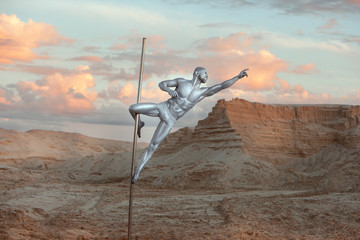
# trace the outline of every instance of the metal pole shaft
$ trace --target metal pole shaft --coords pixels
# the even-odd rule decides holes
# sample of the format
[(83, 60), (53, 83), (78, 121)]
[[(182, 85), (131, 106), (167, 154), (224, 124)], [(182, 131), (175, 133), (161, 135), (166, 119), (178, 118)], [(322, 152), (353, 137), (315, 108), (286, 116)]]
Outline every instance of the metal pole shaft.
[[(129, 202), (128, 223), (128, 240), (131, 240), (132, 220), (132, 210), (133, 190), (133, 185), (131, 181), (132, 177), (134, 174), (134, 168), (135, 170), (134, 164), (136, 157), (137, 137), (139, 115), (137, 114), (135, 119), (135, 123), (133, 140), (132, 161), (131, 166), (130, 187)], [(145, 42), (146, 38), (142, 38), (142, 50), (141, 57), (140, 70), (138, 88), (137, 103), (139, 103), (141, 98), (141, 86), (143, 75), (144, 54), (145, 50)]]

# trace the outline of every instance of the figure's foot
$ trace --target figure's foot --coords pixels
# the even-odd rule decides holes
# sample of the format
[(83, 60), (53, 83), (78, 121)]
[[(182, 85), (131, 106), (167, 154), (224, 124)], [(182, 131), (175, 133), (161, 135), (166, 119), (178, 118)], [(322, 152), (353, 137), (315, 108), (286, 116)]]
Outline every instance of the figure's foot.
[(144, 127), (145, 123), (143, 121), (139, 120), (138, 125), (137, 134), (140, 139), (141, 137), (141, 128)]
[(134, 184), (135, 184), (139, 176), (140, 175), (135, 173), (133, 177), (132, 178), (131, 183)]

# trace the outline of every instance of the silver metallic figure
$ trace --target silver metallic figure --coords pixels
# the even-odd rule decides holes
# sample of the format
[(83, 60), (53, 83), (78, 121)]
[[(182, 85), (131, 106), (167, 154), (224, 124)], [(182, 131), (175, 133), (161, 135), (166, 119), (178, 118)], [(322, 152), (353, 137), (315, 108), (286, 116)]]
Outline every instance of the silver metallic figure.
[[(159, 103), (144, 103), (134, 104), (130, 106), (129, 111), (135, 120), (136, 114), (144, 114), (148, 116), (160, 118), (160, 122), (157, 127), (148, 147), (143, 154), (139, 165), (136, 170), (132, 179), (133, 184), (137, 181), (140, 172), (151, 157), (162, 141), (166, 138), (176, 121), (203, 99), (231, 86), (238, 80), (245, 76), (248, 77), (247, 72), (248, 68), (243, 70), (233, 78), (211, 87), (204, 87), (200, 88), (201, 83), (206, 83), (208, 76), (206, 69), (202, 67), (197, 67), (194, 71), (192, 80), (187, 80), (182, 78), (178, 78), (171, 80), (166, 80), (159, 83), (159, 88), (167, 93), (172, 97), (166, 101)], [(139, 115), (138, 130), (137, 135), (141, 138), (141, 128), (145, 125), (143, 121), (141, 121)], [(175, 88), (174, 90), (170, 88)]]

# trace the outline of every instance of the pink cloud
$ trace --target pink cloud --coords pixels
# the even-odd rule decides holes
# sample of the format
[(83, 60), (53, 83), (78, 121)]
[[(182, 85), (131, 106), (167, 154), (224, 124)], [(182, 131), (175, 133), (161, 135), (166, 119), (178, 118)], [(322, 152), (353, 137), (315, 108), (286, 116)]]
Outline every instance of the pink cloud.
[(118, 42), (114, 43), (109, 49), (114, 50), (121, 50), (134, 48), (136, 44), (136, 46), (140, 46), (141, 43), (140, 40), (142, 38), (139, 33), (133, 32), (129, 35), (123, 36), (119, 37), (119, 38)]
[(334, 28), (334, 27), (339, 25), (337, 21), (333, 18), (329, 19), (324, 25), (318, 27), (318, 29), (325, 30), (331, 29)]
[(250, 101), (253, 101), (267, 103), (292, 104), (320, 104), (334, 102), (339, 103), (339, 101), (325, 93), (320, 94), (316, 94), (306, 89), (301, 85), (295, 85), (292, 87), (286, 83), (286, 89), (282, 88), (280, 83), (280, 88), (275, 91), (268, 92), (268, 91), (263, 92), (253, 91), (238, 91), (231, 88), (232, 97), (244, 98)]
[[(117, 99), (126, 104), (126, 105), (130, 105), (136, 102), (138, 91), (138, 86), (132, 83), (128, 82), (124, 84), (120, 83), (116, 81), (109, 83), (108, 90), (105, 96), (108, 96), (113, 99)], [(160, 102), (165, 100), (171, 97), (167, 93), (160, 90), (157, 83), (153, 81), (144, 82), (142, 87), (141, 94), (141, 102)]]
[(50, 75), (54, 73), (69, 74), (72, 72), (71, 70), (63, 68), (59, 68), (46, 65), (37, 66), (35, 65), (16, 64), (15, 67), (16, 68), (11, 69), (11, 71), (24, 71), (35, 74), (48, 75)]
[(286, 81), (282, 79), (280, 79), (279, 83), (281, 87), (281, 89), (285, 90), (289, 90), (291, 88), (290, 84)]
[(98, 52), (101, 48), (102, 47), (94, 46), (87, 46), (83, 48), (84, 51), (89, 52)]
[(288, 63), (277, 57), (265, 48), (255, 51), (253, 47), (255, 40), (254, 36), (248, 36), (244, 33), (240, 33), (236, 34), (233, 34), (227, 37), (209, 39), (200, 44), (202, 51), (199, 55), (201, 64), (208, 69), (209, 78), (214, 78), (218, 81), (228, 79), (239, 73), (243, 68), (250, 68), (249, 73), (250, 77), (241, 79), (239, 84), (234, 85), (234, 87), (241, 88), (245, 90), (267, 90), (275, 87), (279, 72), (286, 72), (288, 69)]
[(96, 62), (100, 62), (104, 61), (104, 59), (100, 57), (92, 55), (87, 55), (89, 56), (82, 56), (70, 59), (70, 60), (81, 61)]
[(296, 104), (359, 104), (360, 96), (360, 92), (356, 93), (351, 93), (347, 95), (342, 97), (338, 97), (332, 96), (326, 93), (314, 93), (307, 89), (305, 89), (301, 84), (297, 84), (287, 89), (280, 87), (276, 92), (276, 94), (270, 94), (266, 96), (263, 96), (263, 102), (270, 102)]
[(146, 43), (149, 49), (150, 48), (158, 50), (167, 49), (166, 45), (164, 43), (164, 36), (160, 35), (154, 35), (152, 36), (147, 38)]
[(15, 103), (16, 105), (21, 107), (59, 115), (64, 114), (79, 114), (93, 110), (94, 110), (94, 103), (97, 98), (97, 93), (93, 90), (92, 90), (95, 85), (92, 75), (82, 71), (87, 70), (85, 65), (81, 67), (77, 68), (75, 72), (69, 75), (64, 75), (57, 73), (47, 76), (42, 80), (37, 82), (25, 81), (21, 81), (15, 84), (21, 100)]
[(360, 91), (355, 91), (351, 92), (346, 95), (342, 96), (332, 96), (325, 92), (321, 93), (314, 93), (298, 83), (292, 86), (286, 81), (281, 79), (277, 83), (277, 88), (270, 91), (247, 91), (240, 89), (235, 88), (231, 88), (227, 91), (231, 93), (221, 92), (218, 95), (219, 98), (224, 98), (228, 100), (235, 98), (243, 98), (251, 101), (267, 103), (290, 104), (353, 104), (360, 105)]
[(0, 88), (0, 105), (11, 105), (11, 102), (7, 99), (6, 95), (6, 91), (5, 90)]
[(342, 97), (344, 101), (345, 100), (348, 101), (352, 101), (354, 105), (355, 104), (360, 105), (360, 90), (356, 90), (352, 92), (347, 95), (346, 95)]
[(240, 72), (243, 68), (251, 68), (248, 72), (250, 78), (243, 78), (236, 84), (232, 87), (239, 88), (246, 90), (268, 90), (276, 86), (277, 74), (282, 71), (286, 71), (288, 67), (288, 64), (282, 60), (277, 58), (267, 50), (260, 50), (259, 52), (255, 52), (247, 54), (243, 56), (235, 56), (224, 58), (218, 57), (214, 57), (210, 59), (214, 61), (208, 61), (206, 64), (209, 73), (209, 77), (221, 80), (222, 81), (231, 78)]
[(199, 47), (200, 51), (209, 51), (216, 52), (233, 51), (239, 53), (243, 50), (247, 50), (249, 49), (253, 42), (253, 38), (246, 35), (246, 33), (240, 32), (238, 33), (232, 34), (227, 37), (221, 37), (211, 38), (204, 41), (199, 42)]
[[(243, 33), (238, 33), (223, 37), (198, 40), (194, 43), (193, 48), (177, 51), (165, 47), (157, 51), (157, 49), (152, 49), (150, 54), (146, 55), (144, 83), (142, 93), (142, 102), (159, 102), (169, 98), (167, 94), (158, 89), (157, 84), (159, 81), (177, 77), (191, 78), (192, 72), (196, 66), (203, 66), (207, 68), (209, 75), (209, 81), (206, 86), (210, 86), (231, 78), (239, 73), (243, 68), (251, 68), (248, 72), (249, 77), (241, 79), (229, 89), (220, 93), (217, 97), (244, 97), (254, 101), (270, 101), (288, 103), (318, 103), (330, 101), (335, 99), (325, 93), (316, 94), (306, 89), (301, 85), (290, 86), (289, 82), (279, 77), (279, 73), (286, 72), (290, 72), (298, 74), (317, 73), (318, 71), (317, 67), (312, 63), (297, 66), (289, 71), (289, 63), (278, 57), (268, 49), (260, 46), (259, 38)], [(116, 78), (110, 83), (107, 91), (100, 92), (104, 99), (117, 99), (128, 105), (136, 102), (137, 86), (135, 80), (137, 81), (138, 65), (134, 69), (120, 70)], [(154, 39), (154, 43), (162, 44), (165, 41), (160, 36)], [(127, 83), (119, 83), (126, 78)], [(157, 82), (151, 81), (154, 76)], [(131, 59), (135, 59), (132, 54)]]
[(360, 0), (346, 0), (344, 1), (352, 4), (356, 4), (354, 5), (359, 4), (360, 6)]
[(118, 95), (117, 97), (122, 101), (128, 104), (136, 101), (137, 91), (134, 84), (128, 82), (122, 87), (118, 93)]
[(40, 56), (33, 52), (33, 49), (41, 46), (50, 45), (56, 45), (62, 42), (70, 42), (72, 41), (58, 34), (53, 26), (45, 23), (37, 23), (30, 19), (26, 23), (22, 21), (15, 15), (8, 16), (4, 14), (0, 14), (0, 63), (12, 63), (15, 61), (30, 61), (33, 59), (42, 59), (49, 58), (46, 56)]
[(300, 74), (317, 73), (318, 71), (318, 70), (314, 64), (310, 63), (309, 63), (305, 65), (299, 65), (295, 67), (296, 68), (291, 71), (293, 73)]
[[(209, 75), (209, 81), (208, 86), (215, 84), (233, 77), (245, 68), (250, 68), (249, 73), (250, 78), (244, 78), (233, 86), (247, 90), (264, 90), (276, 87), (276, 81), (279, 79), (277, 73), (288, 71), (288, 63), (277, 57), (269, 51), (264, 48), (256, 51), (253, 45), (257, 44), (256, 37), (247, 35), (244, 33), (238, 33), (224, 37), (204, 39), (197, 41), (194, 49), (190, 49), (180, 52), (169, 50), (166, 52), (158, 52), (146, 57), (148, 62), (145, 66), (145, 72), (149, 72), (155, 74), (159, 77), (167, 78), (168, 74), (186, 74), (190, 76), (195, 67), (200, 66), (206, 67)], [(188, 57), (187, 53), (191, 53), (192, 57)]]
[(344, 41), (349, 42), (354, 42), (360, 44), (360, 38), (358, 37), (347, 37), (349, 38), (345, 38)]

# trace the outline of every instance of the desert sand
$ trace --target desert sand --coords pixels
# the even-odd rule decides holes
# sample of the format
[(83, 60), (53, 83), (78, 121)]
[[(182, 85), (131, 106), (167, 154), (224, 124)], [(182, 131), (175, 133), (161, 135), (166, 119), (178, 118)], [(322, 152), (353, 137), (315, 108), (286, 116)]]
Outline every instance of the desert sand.
[[(184, 128), (169, 135), (142, 172), (138, 181), (134, 186), (133, 239), (360, 239), (360, 106), (330, 105), (269, 105), (248, 102), (240, 99), (229, 101), (220, 100), (206, 119), (200, 121), (195, 128)], [(38, 130), (19, 132), (0, 128), (0, 239), (127, 239), (128, 202), (130, 178), (131, 143), (87, 137), (79, 134)], [(138, 144), (138, 159), (147, 144)]]

